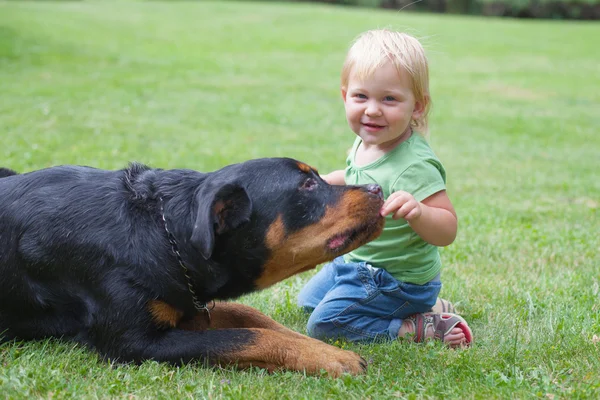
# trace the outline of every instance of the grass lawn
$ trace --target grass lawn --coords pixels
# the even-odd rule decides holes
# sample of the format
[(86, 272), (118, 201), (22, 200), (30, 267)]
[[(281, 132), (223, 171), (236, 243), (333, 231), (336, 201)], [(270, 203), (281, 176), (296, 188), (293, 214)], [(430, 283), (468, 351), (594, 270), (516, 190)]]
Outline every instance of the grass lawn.
[[(339, 90), (339, 73), (347, 45), (360, 32), (377, 26), (407, 30), (422, 38), (430, 57), (433, 106), (431, 143), (447, 168), (449, 191), (460, 218), (459, 238), (441, 252), (444, 263), (442, 296), (456, 302), (475, 332), (476, 344), (467, 351), (450, 351), (438, 344), (336, 344), (360, 353), (371, 363), (367, 375), (336, 380), (288, 372), (269, 374), (261, 370), (206, 369), (194, 364), (179, 368), (153, 362), (137, 366), (105, 363), (87, 349), (56, 341), (0, 345), (0, 398), (233, 398), (237, 399), (532, 398), (597, 398), (600, 394), (600, 174), (600, 63), (598, 52), (599, 23), (544, 22), (417, 14), (303, 4), (149, 1), (30, 2), (0, 1), (0, 164), (22, 172), (58, 164), (80, 164), (119, 169), (134, 159), (161, 168), (184, 167), (207, 171), (235, 162), (262, 156), (291, 156), (325, 171), (342, 167), (353, 137), (345, 121)], [(314, 272), (308, 272), (241, 300), (302, 333), (308, 317), (295, 306), (296, 293)]]

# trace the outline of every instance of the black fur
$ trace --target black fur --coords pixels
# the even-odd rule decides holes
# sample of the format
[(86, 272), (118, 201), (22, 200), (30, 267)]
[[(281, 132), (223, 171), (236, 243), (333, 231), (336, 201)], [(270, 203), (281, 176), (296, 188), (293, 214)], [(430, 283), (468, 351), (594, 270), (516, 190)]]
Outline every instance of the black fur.
[(5, 177), (10, 176), (18, 174), (14, 171), (10, 169), (6, 168), (0, 168), (0, 178), (1, 178)]

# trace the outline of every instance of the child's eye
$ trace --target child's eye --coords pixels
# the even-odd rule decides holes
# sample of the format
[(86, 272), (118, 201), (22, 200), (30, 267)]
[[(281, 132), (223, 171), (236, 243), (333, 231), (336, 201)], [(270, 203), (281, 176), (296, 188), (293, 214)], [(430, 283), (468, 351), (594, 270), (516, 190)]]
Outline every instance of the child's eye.
[(355, 97), (361, 99), (367, 99), (367, 96), (363, 94), (359, 93), (355, 94)]
[(384, 101), (396, 101), (396, 98), (392, 96), (386, 96), (384, 99)]

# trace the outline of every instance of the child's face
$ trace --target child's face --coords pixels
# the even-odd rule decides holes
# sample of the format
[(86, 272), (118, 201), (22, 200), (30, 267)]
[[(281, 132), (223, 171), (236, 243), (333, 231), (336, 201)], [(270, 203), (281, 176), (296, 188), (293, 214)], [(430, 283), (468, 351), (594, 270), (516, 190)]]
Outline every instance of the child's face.
[(412, 82), (408, 73), (404, 72), (399, 74), (397, 70), (390, 62), (375, 71), (372, 76), (361, 81), (355, 78), (353, 73), (350, 74), (347, 88), (342, 88), (342, 94), (344, 101), (347, 120), (351, 128), (362, 140), (365, 146), (374, 146), (384, 149), (396, 144), (402, 135), (408, 130), (411, 119), (416, 119), (420, 117), (424, 108), (420, 102), (416, 102), (411, 87)]

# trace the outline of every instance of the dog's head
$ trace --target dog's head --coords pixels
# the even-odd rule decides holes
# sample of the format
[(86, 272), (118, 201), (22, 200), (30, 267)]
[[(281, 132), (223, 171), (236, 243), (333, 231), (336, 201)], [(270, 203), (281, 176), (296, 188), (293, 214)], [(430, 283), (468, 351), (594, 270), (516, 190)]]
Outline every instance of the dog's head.
[(254, 286), (260, 289), (271, 285), (299, 272), (313, 268), (317, 265), (348, 252), (377, 237), (383, 228), (384, 220), (379, 213), (383, 200), (379, 186), (333, 186), (326, 183), (314, 169), (303, 163), (288, 158), (270, 158), (253, 160), (223, 168), (210, 174), (196, 193), (197, 212), (191, 238), (192, 245), (207, 259), (218, 261), (238, 262), (261, 266), (256, 272)]

